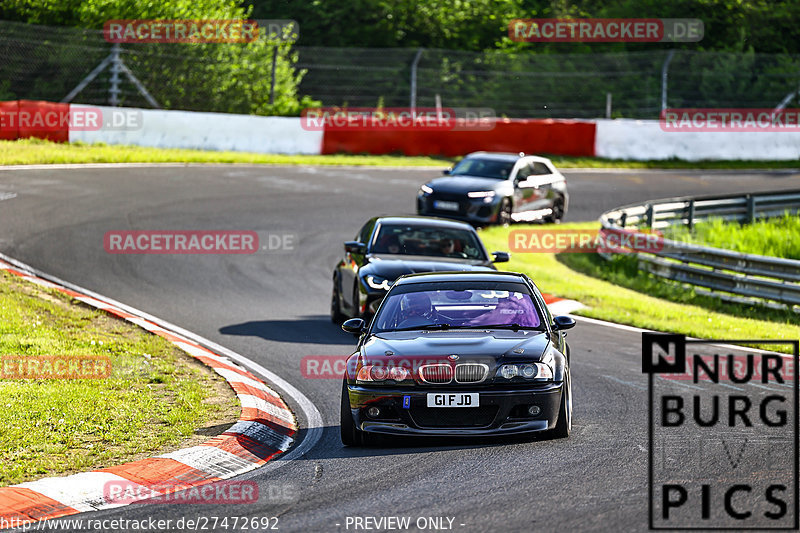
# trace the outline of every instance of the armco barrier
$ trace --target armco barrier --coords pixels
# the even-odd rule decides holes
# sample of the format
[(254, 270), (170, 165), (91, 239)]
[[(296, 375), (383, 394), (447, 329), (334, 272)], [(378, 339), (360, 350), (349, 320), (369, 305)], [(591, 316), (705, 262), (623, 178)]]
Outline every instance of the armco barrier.
[(520, 119), (499, 119), (492, 130), (480, 131), (431, 131), (403, 129), (378, 131), (374, 130), (341, 129), (325, 131), (322, 150), (322, 154), (347, 153), (390, 154), (397, 153), (414, 156), (429, 155), (457, 156), (478, 150), (512, 152), (539, 153), (574, 156), (593, 156), (595, 151), (595, 125), (592, 121)]
[[(800, 305), (800, 261), (796, 260), (740, 253), (734, 251), (691, 244), (660, 238), (661, 247), (659, 252), (638, 254), (639, 268), (660, 277), (710, 290), (709, 295), (727, 300), (739, 301), (743, 297), (767, 302), (773, 301), (790, 307)], [(628, 205), (604, 213), (600, 219), (604, 231), (621, 231), (625, 229), (663, 229), (673, 225), (684, 225), (691, 227), (698, 221), (719, 217), (730, 221), (751, 222), (757, 219), (773, 217), (788, 212), (794, 215), (800, 214), (800, 189), (773, 193), (674, 198), (652, 201), (642, 205)], [(601, 254), (606, 260), (611, 258), (606, 254)]]
[(596, 137), (595, 156), (605, 158), (631, 160), (655, 160), (678, 159), (690, 161), (709, 160), (793, 160), (800, 159), (800, 132), (765, 131), (761, 132), (737, 132), (663, 131), (658, 120), (600, 119), (596, 121), (597, 130)]

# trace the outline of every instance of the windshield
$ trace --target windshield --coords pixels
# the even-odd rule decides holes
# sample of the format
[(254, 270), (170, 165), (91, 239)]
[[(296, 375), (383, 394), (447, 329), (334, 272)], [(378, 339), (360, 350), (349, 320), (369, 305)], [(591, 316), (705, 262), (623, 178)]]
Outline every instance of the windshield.
[(412, 292), (395, 291), (389, 294), (375, 319), (373, 332), (419, 329), (430, 329), (483, 328), (489, 327), (513, 329), (542, 329), (542, 321), (530, 294), (521, 291), (488, 289), (443, 288), (435, 290), (424, 290)]
[(480, 177), (499, 179), (507, 179), (509, 176), (515, 164), (513, 161), (502, 161), (490, 159), (470, 158), (465, 158), (452, 169), (450, 175), (466, 175)]
[(382, 224), (371, 249), (371, 253), (432, 256), (459, 259), (486, 260), (485, 254), (475, 233), (467, 229)]

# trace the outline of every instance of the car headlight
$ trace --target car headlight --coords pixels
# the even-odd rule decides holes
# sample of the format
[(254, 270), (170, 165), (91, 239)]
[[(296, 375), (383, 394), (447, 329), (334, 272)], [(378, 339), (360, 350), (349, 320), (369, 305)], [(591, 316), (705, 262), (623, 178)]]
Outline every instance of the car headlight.
[(471, 192), (468, 192), (467, 195), (469, 198), (476, 199), (483, 199), (483, 203), (491, 203), (496, 195), (496, 191), (475, 191)]
[(371, 288), (378, 290), (383, 290), (387, 291), (392, 287), (393, 282), (383, 278), (377, 276), (369, 275), (365, 277), (366, 284)]
[(545, 363), (523, 363), (521, 364), (510, 364), (502, 365), (497, 372), (497, 376), (509, 380), (519, 377), (526, 380), (541, 381), (549, 381), (553, 379), (553, 371), (551, 366)]
[(428, 195), (432, 193), (433, 193), (433, 189), (430, 187), (426, 185), (422, 185), (419, 190), (418, 194), (421, 195)]
[(411, 379), (411, 374), (409, 370), (403, 367), (396, 366), (370, 365), (365, 365), (360, 368), (357, 374), (356, 379), (357, 383), (373, 383), (391, 380), (397, 382), (402, 382)]

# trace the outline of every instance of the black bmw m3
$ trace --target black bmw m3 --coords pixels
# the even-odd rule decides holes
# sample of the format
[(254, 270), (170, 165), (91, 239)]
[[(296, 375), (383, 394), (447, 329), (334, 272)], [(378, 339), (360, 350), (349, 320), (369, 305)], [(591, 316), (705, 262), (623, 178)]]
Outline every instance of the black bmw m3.
[(576, 325), (571, 317), (551, 315), (539, 291), (526, 275), (507, 272), (441, 272), (402, 276), (392, 286), (369, 326), (359, 317), (343, 323), (343, 330), (360, 335), (357, 350), (348, 359), (341, 395), (341, 440), (346, 445), (363, 445), (375, 434), (394, 435), (465, 436), (536, 433), (555, 438), (568, 437), (571, 429), (572, 403), (569, 352), (564, 331)]
[(358, 233), (355, 240), (344, 242), (344, 254), (336, 266), (333, 275), (333, 287), (331, 301), (331, 319), (337, 324), (350, 317), (371, 317), (396, 278), (405, 274), (438, 271), (496, 270), (493, 264), (510, 260), (507, 252), (496, 252), (488, 254), (474, 228), (467, 223), (430, 217), (410, 216), (380, 216), (371, 218)]

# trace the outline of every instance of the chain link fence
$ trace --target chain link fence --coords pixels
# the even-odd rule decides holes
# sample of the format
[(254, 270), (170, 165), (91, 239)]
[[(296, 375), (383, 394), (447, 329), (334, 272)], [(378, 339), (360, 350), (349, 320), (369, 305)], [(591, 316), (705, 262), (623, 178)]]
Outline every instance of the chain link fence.
[[(619, 53), (567, 54), (506, 53), (497, 51), (473, 52), (442, 50), (294, 47), (289, 44), (256, 46), (228, 44), (139, 44), (122, 46), (120, 57), (162, 108), (260, 114), (296, 114), (313, 99), (326, 106), (385, 107), (409, 106), (434, 107), (439, 100), (444, 107), (490, 107), (500, 116), (544, 118), (596, 118), (601, 117), (656, 118), (663, 107), (724, 107), (773, 108), (783, 102), (800, 106), (791, 96), (800, 88), (800, 57), (775, 54), (702, 52), (685, 50), (665, 50)], [(100, 31), (46, 27), (0, 21), (0, 99), (38, 99), (62, 101), (112, 50)], [(75, 96), (75, 101), (94, 104), (108, 104), (112, 72), (107, 68)], [(123, 77), (119, 85), (121, 106), (151, 107), (135, 85)], [(273, 46), (279, 46), (274, 105), (269, 104)]]

